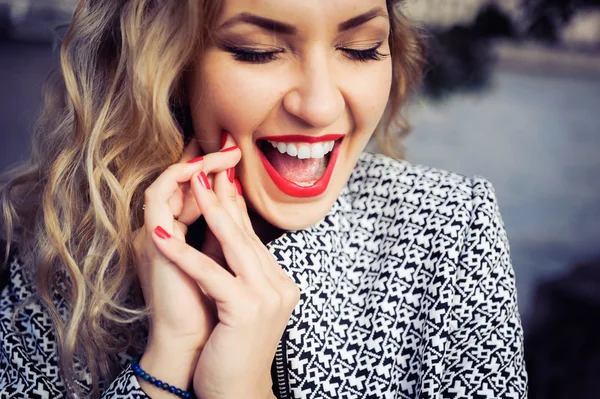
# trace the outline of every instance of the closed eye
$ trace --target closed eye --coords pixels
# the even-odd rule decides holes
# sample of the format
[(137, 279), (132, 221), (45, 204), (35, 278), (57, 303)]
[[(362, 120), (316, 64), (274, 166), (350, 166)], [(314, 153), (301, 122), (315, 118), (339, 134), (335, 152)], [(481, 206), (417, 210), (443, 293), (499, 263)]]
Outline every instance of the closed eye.
[[(225, 50), (231, 53), (236, 61), (259, 64), (271, 62), (277, 59), (278, 54), (283, 53), (284, 49), (280, 49), (269, 51), (264, 51), (229, 45), (225, 46)], [(352, 60), (361, 62), (378, 61), (388, 58), (389, 54), (382, 54), (379, 50), (382, 44), (382, 41), (373, 47), (368, 49), (356, 49), (340, 47), (336, 48), (342, 51), (346, 57)]]
[(372, 60), (377, 61), (383, 60), (389, 56), (389, 54), (384, 54), (379, 51), (379, 49), (382, 45), (382, 41), (375, 46), (371, 48), (367, 49), (360, 49), (362, 50), (340, 47), (337, 48), (342, 51), (343, 51), (346, 56), (347, 57), (352, 60), (363, 62), (367, 62)]
[(229, 52), (233, 55), (234, 59), (241, 62), (261, 64), (276, 60), (278, 54), (283, 52), (285, 50), (264, 51), (251, 49), (242, 47), (230, 46), (226, 46), (225, 50)]

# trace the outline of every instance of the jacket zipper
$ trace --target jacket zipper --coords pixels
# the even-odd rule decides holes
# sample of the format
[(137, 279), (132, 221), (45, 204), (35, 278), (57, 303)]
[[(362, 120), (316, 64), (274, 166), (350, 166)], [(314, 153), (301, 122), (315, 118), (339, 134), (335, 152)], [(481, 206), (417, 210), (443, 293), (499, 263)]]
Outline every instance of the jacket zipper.
[(287, 382), (285, 376), (285, 361), (283, 347), (283, 343), (285, 339), (285, 333), (284, 333), (279, 343), (275, 356), (275, 361), (277, 380), (276, 382), (279, 395), (278, 399), (287, 399), (288, 395)]

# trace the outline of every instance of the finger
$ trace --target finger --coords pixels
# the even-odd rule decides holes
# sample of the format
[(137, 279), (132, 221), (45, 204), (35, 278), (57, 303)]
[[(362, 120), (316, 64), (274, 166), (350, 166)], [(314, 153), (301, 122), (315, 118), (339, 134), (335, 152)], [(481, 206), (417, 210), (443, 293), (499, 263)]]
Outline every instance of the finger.
[[(238, 149), (228, 151), (212, 153), (204, 156), (203, 159), (203, 169), (206, 175), (210, 175), (224, 171), (235, 167), (241, 158), (241, 151)], [(189, 181), (184, 185), (182, 185), (181, 189), (184, 194), (181, 210), (177, 216), (179, 221), (189, 226), (199, 218), (201, 214), (189, 185)]]
[[(248, 217), (245, 209), (239, 201), (234, 174), (233, 168), (215, 175), (214, 184), (214, 191), (222, 206), (248, 238), (255, 251), (259, 260), (258, 264), (261, 269), (255, 268), (256, 271), (262, 273), (273, 289), (277, 290), (278, 279), (277, 275), (268, 264), (271, 260), (271, 255), (266, 249), (260, 240), (257, 238), (251, 225), (244, 221), (244, 214)], [(264, 285), (258, 285), (259, 289), (263, 289)]]
[(196, 140), (191, 140), (186, 146), (183, 151), (179, 162), (184, 163), (196, 158), (200, 157), (201, 153), (201, 151)]
[(182, 222), (178, 220), (174, 220), (173, 223), (180, 229), (182, 236), (183, 237), (187, 236), (188, 226)]
[(243, 188), (239, 180), (235, 179), (234, 183), (236, 186), (236, 200), (242, 216), (243, 223), (248, 234), (263, 250), (263, 256), (261, 256), (265, 265), (263, 269), (273, 284), (273, 285), (277, 286), (276, 281), (277, 279), (290, 280), (290, 278), (284, 270), (283, 270), (274, 257), (262, 242), (255, 232), (249, 215), (248, 210), (243, 194)]
[(231, 297), (231, 293), (239, 292), (239, 285), (235, 278), (219, 265), (212, 260), (183, 241), (174, 239), (161, 227), (157, 226), (152, 235), (153, 240), (156, 246), (162, 254), (180, 269), (196, 281), (205, 293), (217, 302), (228, 302)]
[(203, 168), (203, 160), (199, 160), (191, 163), (180, 163), (174, 164), (167, 168), (146, 190), (144, 194), (145, 198), (144, 205), (144, 223), (150, 233), (157, 225), (161, 225), (170, 230), (169, 233), (173, 233), (173, 219), (179, 209), (172, 209), (171, 199), (177, 191), (181, 183), (189, 182), (193, 175)]
[(245, 230), (250, 238), (260, 249), (265, 251), (259, 251), (262, 252), (268, 252), (262, 241), (255, 232), (249, 215), (248, 210), (243, 194), (241, 182), (235, 177), (234, 184), (236, 187), (236, 194), (235, 199), (237, 207), (236, 207), (240, 214), (241, 220)]
[(200, 172), (194, 176), (191, 182), (191, 187), (197, 202), (209, 228), (220, 243), (228, 265), (235, 275), (262, 286), (267, 282), (266, 278), (259, 265), (260, 261), (252, 241), (221, 203), (212, 189), (204, 172)]
[(236, 186), (236, 196), (235, 198), (237, 207), (236, 207), (240, 214), (241, 221), (248, 235), (256, 244), (259, 247), (265, 251), (270, 254), (268, 250), (264, 245), (262, 241), (255, 232), (250, 218), (245, 200), (243, 196), (243, 189), (240, 181), (236, 178), (234, 181), (234, 185)]
[(198, 207), (192, 193), (188, 182), (181, 189), (184, 195), (181, 211), (177, 219), (182, 223), (187, 226), (193, 224), (201, 215), (200, 209)]
[(224, 268), (230, 273), (234, 275), (233, 271), (229, 267), (222, 251), (221, 245), (214, 235), (212, 233), (210, 229), (206, 229), (205, 235), (201, 246), (200, 251), (212, 259), (218, 264)]
[[(241, 211), (238, 204), (235, 182), (235, 168), (230, 168), (223, 172), (219, 173), (214, 176), (214, 191), (223, 207), (225, 208), (240, 227), (246, 231), (246, 227), (243, 221)], [(225, 132), (221, 136), (221, 148), (232, 148), (236, 145), (235, 141), (231, 135)]]
[(255, 232), (250, 218), (248, 212), (247, 206), (245, 200), (243, 196), (243, 188), (239, 179), (235, 178), (234, 181), (234, 185), (236, 188), (236, 197), (235, 195), (236, 202), (240, 210), (243, 224), (245, 229), (252, 238), (262, 244), (262, 242)]
[(223, 172), (218, 173), (214, 176), (213, 185), (214, 192), (222, 205), (241, 229), (242, 228), (247, 233), (246, 225), (243, 220), (242, 212), (237, 200), (237, 192), (235, 182), (235, 168), (231, 168)]
[(241, 152), (237, 146), (233, 146), (229, 148), (218, 152), (208, 154), (204, 156), (204, 170), (207, 175), (219, 172), (224, 171), (238, 164), (242, 156)]

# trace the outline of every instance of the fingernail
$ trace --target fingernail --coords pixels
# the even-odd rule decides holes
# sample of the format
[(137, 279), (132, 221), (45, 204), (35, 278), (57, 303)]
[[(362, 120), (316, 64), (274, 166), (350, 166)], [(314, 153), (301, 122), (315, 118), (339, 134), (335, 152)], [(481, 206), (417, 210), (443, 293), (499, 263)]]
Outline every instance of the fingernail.
[(198, 176), (198, 178), (203, 187), (207, 189), (208, 190), (212, 189), (211, 188), (209, 181), (206, 174), (204, 172), (200, 172), (200, 173)]
[(236, 145), (229, 147), (225, 149), (222, 149), (221, 152), (227, 152), (232, 151), (238, 149), (238, 146)]
[(233, 168), (231, 168), (227, 170), (227, 176), (230, 182), (230, 183), (234, 183), (235, 175), (235, 169)]
[(241, 196), (242, 194), (242, 189), (240, 181), (236, 178), (235, 181), (236, 188), (239, 195)]
[(168, 239), (171, 237), (169, 233), (164, 230), (161, 226), (157, 226), (154, 230), (155, 234), (159, 237), (163, 239)]
[(195, 158), (188, 161), (186, 162), (191, 164), (193, 163), (196, 163), (202, 161), (204, 157), (202, 156)]
[(221, 135), (221, 139), (220, 148), (223, 148), (227, 140), (227, 137), (228, 133), (224, 131), (223, 131)]

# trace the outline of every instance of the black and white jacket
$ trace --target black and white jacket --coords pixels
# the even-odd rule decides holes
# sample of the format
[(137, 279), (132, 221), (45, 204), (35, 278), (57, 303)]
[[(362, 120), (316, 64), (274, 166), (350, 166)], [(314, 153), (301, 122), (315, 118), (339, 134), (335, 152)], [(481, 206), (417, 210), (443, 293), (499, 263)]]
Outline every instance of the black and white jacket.
[[(507, 239), (492, 186), (482, 178), (468, 178), (447, 172), (413, 165), (378, 155), (363, 153), (346, 187), (326, 217), (315, 225), (304, 230), (288, 232), (269, 244), (271, 252), (302, 291), (301, 299), (290, 319), (273, 364), (274, 393), (280, 398), (526, 398), (527, 378), (524, 363), (522, 328), (517, 307), (515, 283)], [(32, 293), (18, 259), (14, 258), (10, 264), (8, 285), (3, 289), (0, 300), (0, 398), (64, 398), (64, 387), (59, 376), (54, 336), (49, 318), (36, 303), (30, 303), (11, 321), (17, 305)], [(131, 356), (122, 354), (123, 370), (103, 393), (103, 398), (146, 398), (128, 364)], [(85, 388), (88, 378), (78, 382)]]

